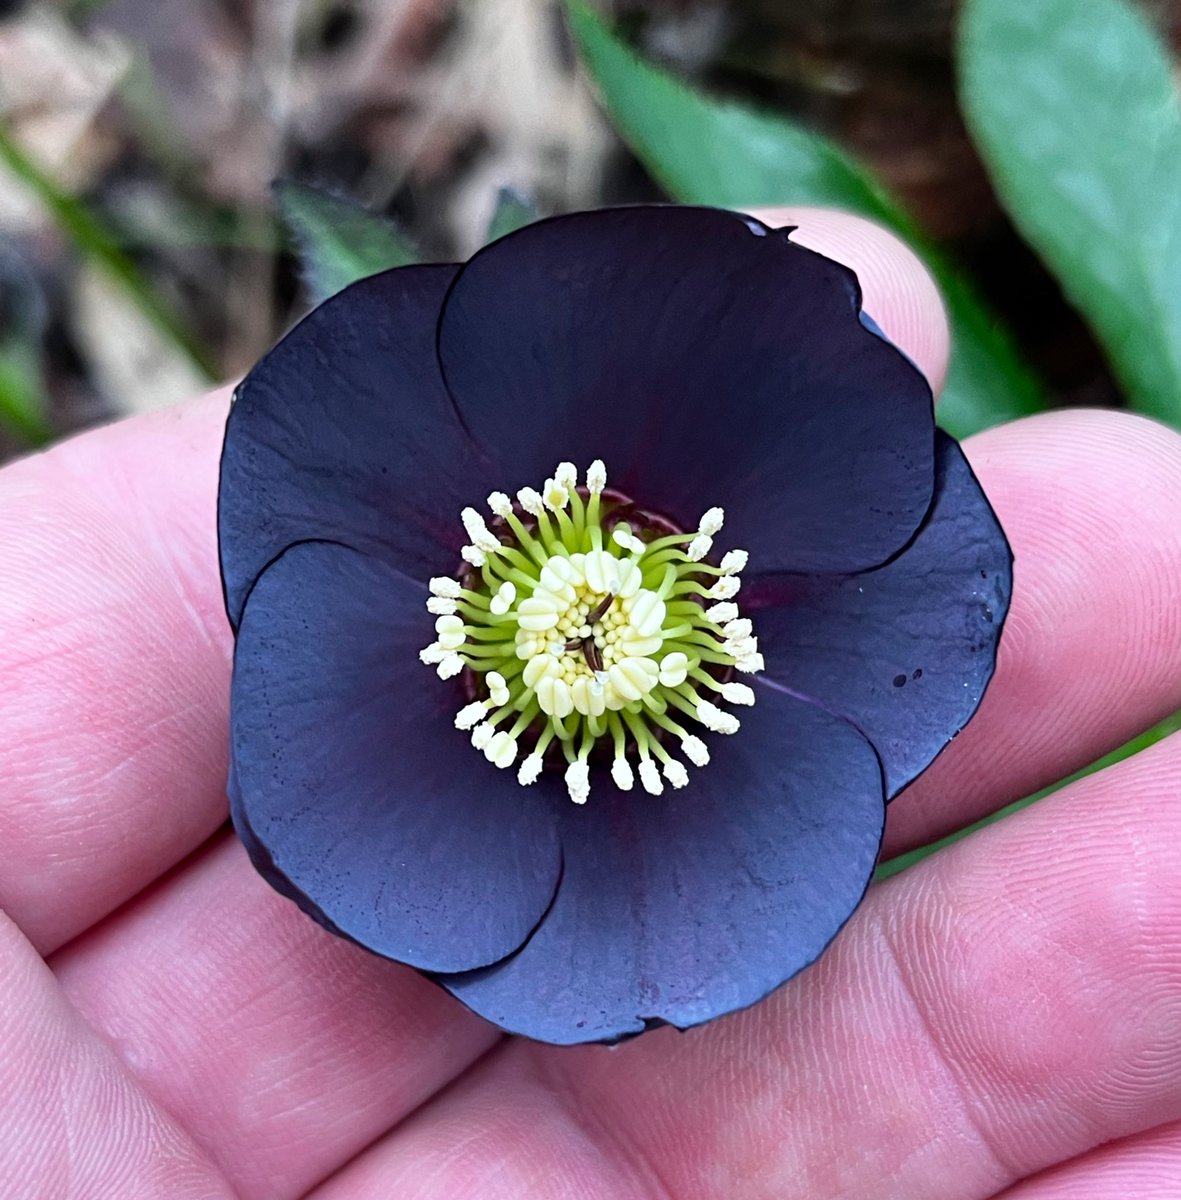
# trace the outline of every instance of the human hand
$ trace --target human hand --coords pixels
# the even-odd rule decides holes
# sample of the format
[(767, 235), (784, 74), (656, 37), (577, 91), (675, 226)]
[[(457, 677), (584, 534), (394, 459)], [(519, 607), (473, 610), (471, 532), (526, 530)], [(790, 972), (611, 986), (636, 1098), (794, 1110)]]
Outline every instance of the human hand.
[[(872, 891), (827, 956), (760, 1006), (685, 1034), (662, 1029), (615, 1048), (558, 1049), (504, 1038), (418, 975), (328, 935), (264, 885), (223, 823), (230, 640), (218, 584), (213, 508), (225, 394), (88, 435), (0, 472), (0, 902), (10, 919), (0, 927), (0, 1195), (75, 1200), (506, 1198), (923, 1200), (1175, 1197), (1180, 1171), (1181, 1066), (1181, 744), (1176, 738), (980, 833)], [(1181, 705), (1181, 614), (1173, 599), (1181, 562), (1181, 437), (1137, 417), (1097, 412), (1050, 414), (971, 438), (965, 447), (1016, 551), (1015, 593), (996, 678), (976, 721), (890, 810), (887, 855), (927, 841), (1077, 768)], [(947, 335), (934, 286), (906, 250), (867, 223), (830, 213), (762, 214), (802, 225), (795, 239), (851, 264), (862, 278), (866, 310), (938, 385), (946, 361)]]

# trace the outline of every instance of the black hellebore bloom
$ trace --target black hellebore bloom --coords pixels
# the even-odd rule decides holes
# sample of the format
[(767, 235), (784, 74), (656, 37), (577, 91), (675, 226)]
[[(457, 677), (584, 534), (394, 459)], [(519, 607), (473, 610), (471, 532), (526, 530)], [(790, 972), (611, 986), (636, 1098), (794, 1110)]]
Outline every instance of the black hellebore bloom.
[[(863, 897), (879, 847), (885, 804), (921, 772), (973, 714), (991, 674), (1010, 589), (1010, 550), (956, 442), (935, 430), (927, 382), (863, 316), (855, 275), (750, 218), (716, 210), (657, 206), (548, 219), (493, 244), (463, 266), (404, 267), (360, 282), (318, 308), (251, 372), (232, 405), (222, 461), (219, 532), (227, 610), (235, 630), (230, 793), (235, 824), (259, 871), (321, 924), (381, 955), (415, 966), (500, 1027), (558, 1044), (619, 1038), (659, 1023), (690, 1026), (755, 1002), (817, 958)], [(728, 547), (712, 547), (724, 519)]]

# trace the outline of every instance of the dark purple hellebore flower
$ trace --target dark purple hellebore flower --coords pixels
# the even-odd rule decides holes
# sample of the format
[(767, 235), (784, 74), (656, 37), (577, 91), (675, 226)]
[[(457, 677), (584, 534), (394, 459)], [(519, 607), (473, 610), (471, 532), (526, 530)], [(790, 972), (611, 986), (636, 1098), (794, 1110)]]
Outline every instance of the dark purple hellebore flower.
[[(463, 266), (404, 267), (361, 281), (319, 307), (258, 364), (235, 394), (222, 459), (218, 530), (227, 607), (235, 631), (230, 790), (234, 824), (261, 874), (324, 926), (380, 955), (415, 966), (501, 1028), (553, 1043), (614, 1040), (663, 1022), (686, 1028), (755, 1002), (816, 959), (861, 900), (876, 862), (886, 803), (919, 774), (971, 717), (991, 676), (1012, 578), (1005, 537), (955, 441), (935, 429), (929, 386), (862, 313), (855, 275), (751, 218), (713, 209), (655, 206), (577, 214), (539, 222), (488, 247)], [(741, 617), (734, 599), (745, 552), (711, 553), (722, 517), (750, 558)]]

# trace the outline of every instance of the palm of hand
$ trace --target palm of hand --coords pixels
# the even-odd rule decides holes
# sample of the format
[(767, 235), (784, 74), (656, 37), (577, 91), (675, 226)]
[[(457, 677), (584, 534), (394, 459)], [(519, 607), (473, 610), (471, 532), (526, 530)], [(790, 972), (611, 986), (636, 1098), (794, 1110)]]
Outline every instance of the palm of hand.
[[(223, 826), (228, 635), (220, 609), (213, 540), (213, 488), (224, 396), (88, 436), (0, 475), (0, 659), (7, 695), (0, 751), (0, 898), (10, 919), (0, 927), (0, 1152), (10, 1196), (97, 1200), (425, 1197), (797, 1198), (975, 1200), (1175, 1196), (1180, 1170), (1181, 1078), (1181, 896), (1178, 892), (1181, 747), (1176, 738), (980, 834), (876, 889), (822, 963), (754, 1009), (685, 1036), (666, 1029), (620, 1047), (559, 1050), (504, 1039), (415, 974), (330, 937), (263, 885)], [(886, 850), (893, 854), (964, 823), (1080, 766), (1181, 704), (1181, 631), (1172, 597), (1181, 551), (1173, 515), (1181, 489), (1181, 440), (1172, 432), (1116, 414), (1057, 413), (977, 437), (966, 447), (1016, 547), (1017, 587), (997, 680), (976, 723), (892, 810)], [(801, 240), (851, 263), (862, 275), (868, 310), (934, 379), (941, 375), (947, 342), (932, 285), (894, 241), (851, 218), (797, 212)]]

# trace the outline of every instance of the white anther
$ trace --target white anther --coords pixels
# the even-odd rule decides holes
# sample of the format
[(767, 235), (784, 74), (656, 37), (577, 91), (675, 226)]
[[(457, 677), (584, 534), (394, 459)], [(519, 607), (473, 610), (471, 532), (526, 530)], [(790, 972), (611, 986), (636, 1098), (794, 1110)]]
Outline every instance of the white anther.
[(531, 754), (524, 759), (519, 768), (517, 778), (519, 784), (523, 786), (532, 785), (539, 777), (543, 767), (543, 759), (541, 755)]
[(642, 554), (646, 548), (645, 544), (639, 537), (635, 536), (630, 527), (624, 523), (615, 527), (612, 534), (612, 540), (622, 548), (637, 554)]
[(595, 459), (587, 470), (586, 479), (586, 485), (589, 492), (593, 494), (600, 494), (606, 486), (607, 474), (604, 462), (600, 459)]
[(708, 701), (699, 701), (696, 710), (696, 718), (707, 728), (714, 732), (725, 734), (734, 734), (740, 727), (740, 722), (730, 714), (725, 712)]
[(583, 569), (587, 584), (594, 593), (605, 593), (610, 591), (610, 582), (618, 582), (613, 578), (616, 574), (616, 559), (606, 551), (589, 551), (585, 556)]
[(490, 671), (485, 676), (485, 680), (489, 689), (491, 699), (494, 705), (500, 707), (508, 704), (511, 698), (507, 683), (503, 675), (495, 671)]
[(699, 523), (698, 532), (703, 535), (713, 537), (722, 529), (724, 521), (724, 510), (720, 507), (712, 507), (704, 513)]
[(429, 589), (434, 596), (456, 599), (460, 597), (462, 590), (460, 583), (455, 579), (447, 577), (432, 577), (429, 581)]
[(436, 641), (419, 651), (419, 658), (422, 663), (426, 665), (436, 665), (442, 661), (447, 655), (448, 651)]
[(702, 739), (690, 734), (681, 741), (681, 749), (693, 764), (700, 767), (706, 766), (710, 760), (708, 748)]
[(447, 651), (457, 650), (465, 641), (465, 628), (463, 619), (456, 615), (444, 615), (438, 617), (435, 622), (435, 628), (438, 635), (438, 643)]
[(723, 625), (738, 617), (739, 610), (736, 604), (730, 602), (716, 603), (705, 610), (705, 616), (711, 621)]
[(616, 561), (614, 568), (617, 576), (615, 594), (622, 598), (630, 598), (635, 596), (641, 588), (643, 576), (641, 571), (634, 561), (630, 560)]
[(461, 556), (465, 561), (478, 568), (483, 567), (487, 561), (487, 557), (484, 551), (473, 545), (465, 545), (461, 550)]
[(467, 534), (474, 546), (486, 553), (495, 553), (502, 549), (502, 544), (489, 530), (483, 517), (473, 507), (465, 507), (461, 513), (461, 519)]
[(456, 613), (457, 609), (457, 601), (444, 597), (432, 596), (428, 598), (426, 606), (429, 613), (436, 615), (447, 615)]
[(639, 767), (639, 776), (644, 790), (653, 795), (659, 795), (663, 793), (664, 787), (658, 770), (651, 757), (641, 760)]
[[(638, 700), (652, 690), (658, 677), (658, 667), (648, 659), (640, 658), (625, 658), (608, 669), (608, 676), (611, 684), (618, 693), (628, 701)], [(655, 673), (649, 671), (643, 664), (649, 664)]]
[(752, 637), (729, 639), (723, 643), (723, 650), (736, 660), (749, 658), (758, 652), (758, 638)]
[(705, 558), (712, 548), (713, 540), (711, 536), (704, 534), (698, 534), (691, 541), (686, 552), (687, 558), (691, 561), (698, 562)]
[(687, 770), (683, 764), (675, 760), (670, 760), (663, 765), (663, 773), (665, 777), (672, 785), (676, 789), (684, 788), (689, 783), (689, 776)]
[[(575, 571), (571, 564), (571, 560), (561, 555), (552, 555), (542, 570), (542, 579), (544, 583), (547, 571), (556, 580), (559, 585), (569, 583)], [(557, 591), (557, 586), (550, 590)]]
[(496, 615), (504, 615), (509, 611), (515, 601), (517, 592), (516, 587), (511, 581), (504, 581), (490, 601), (490, 611)]
[(630, 607), (629, 614), (630, 625), (641, 637), (650, 637), (658, 634), (664, 622), (666, 614), (666, 605), (657, 593), (649, 590), (640, 590), (635, 596)]
[(688, 663), (688, 657), (681, 652), (673, 652), (666, 655), (660, 662), (659, 682), (663, 685), (669, 687), (678, 687), (687, 679)]
[(743, 706), (752, 706), (755, 702), (755, 692), (745, 684), (730, 682), (723, 685), (720, 690), (723, 699), (730, 703)]
[(746, 568), (749, 558), (748, 552), (743, 549), (730, 549), (723, 557), (720, 564), (720, 569), (724, 575), (738, 574)]
[[(553, 559), (550, 564), (543, 568), (540, 575), (540, 586), (539, 590), (543, 590), (559, 601), (562, 607), (569, 607), (575, 604), (578, 598), (576, 590), (566, 580), (565, 576), (551, 569), (552, 565), (558, 562), (566, 563), (566, 559)], [(569, 571), (564, 566), (563, 571)]]
[(739, 593), (741, 585), (740, 579), (735, 575), (722, 576), (705, 594), (711, 599), (718, 600), (730, 600)]
[(571, 800), (576, 804), (583, 804), (587, 801), (590, 789), (589, 774), (589, 767), (585, 761), (580, 760), (568, 765), (564, 776)]
[(568, 584), (576, 589), (585, 583), (585, 554), (581, 553), (572, 554), (567, 561), (569, 573), (567, 579)]
[(555, 470), (554, 477), (555, 483), (569, 492), (577, 486), (578, 473), (575, 465), (570, 462), (560, 462)]
[(460, 730), (470, 730), (482, 721), (488, 710), (488, 704), (483, 701), (475, 701), (467, 705), (458, 712), (454, 721), (455, 727)]
[(534, 488), (524, 487), (517, 492), (517, 499), (523, 509), (528, 513), (534, 516), (540, 516), (543, 511), (544, 505), (541, 495)]
[(483, 751), (487, 759), (500, 769), (506, 769), (512, 765), (516, 759), (518, 748), (516, 740), (505, 731), (500, 731), (495, 734)]
[(603, 687), (593, 678), (580, 673), (570, 686), (572, 700), (575, 710), (584, 715), (597, 717), (603, 714), (606, 708)]
[(634, 774), (630, 764), (624, 757), (620, 756), (614, 759), (611, 769), (612, 778), (618, 788), (622, 791), (631, 791), (634, 785)]
[(728, 622), (722, 627), (728, 640), (735, 640), (750, 637), (753, 631), (753, 622), (748, 618), (739, 618)]
[(504, 519), (512, 514), (512, 503), (507, 494), (499, 491), (493, 491), (487, 498), (487, 504), (491, 511)]
[(478, 750), (483, 751), (491, 742), (496, 732), (494, 726), (489, 723), (485, 722), (476, 726), (471, 733), (471, 744)]
[(618, 649), (621, 656), (638, 659), (649, 659), (659, 651), (664, 645), (664, 640), (659, 634), (648, 637), (639, 637), (631, 628), (626, 628), (621, 632), (618, 642)]
[(569, 501), (569, 490), (555, 479), (546, 479), (542, 494), (542, 498), (545, 506), (555, 513), (565, 508)]
[(557, 598), (539, 588), (533, 595), (522, 601), (517, 610), (517, 621), (520, 628), (532, 632), (541, 632), (555, 627), (558, 623), (561, 604)]
[(547, 715), (563, 719), (573, 711), (573, 702), (569, 686), (563, 678), (555, 678), (546, 674), (536, 685), (535, 692), (540, 708)]
[(754, 674), (761, 672), (765, 669), (765, 661), (762, 653), (756, 653), (748, 657), (740, 659), (735, 662), (735, 666), (737, 670), (743, 673)]
[(556, 678), (561, 675), (561, 667), (559, 661), (554, 656), (547, 654), (539, 654), (528, 659), (522, 675), (523, 681), (527, 687), (536, 688), (540, 680), (548, 676)]
[(463, 660), (458, 654), (449, 653), (437, 664), (436, 671), (439, 678), (444, 680), (452, 678), (461, 673), (465, 665)]

